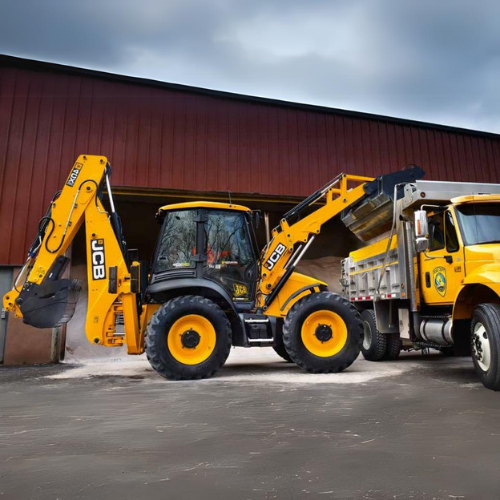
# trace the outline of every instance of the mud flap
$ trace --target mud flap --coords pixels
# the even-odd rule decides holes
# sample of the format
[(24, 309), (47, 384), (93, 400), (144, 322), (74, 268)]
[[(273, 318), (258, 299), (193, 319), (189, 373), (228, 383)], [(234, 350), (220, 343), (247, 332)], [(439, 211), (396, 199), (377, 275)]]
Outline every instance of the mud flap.
[(17, 300), (23, 316), (23, 322), (36, 328), (50, 328), (58, 326), (68, 322), (73, 316), (81, 287), (80, 280), (62, 279), (60, 280), (48, 281), (39, 285), (31, 283), (26, 283), (23, 288)]

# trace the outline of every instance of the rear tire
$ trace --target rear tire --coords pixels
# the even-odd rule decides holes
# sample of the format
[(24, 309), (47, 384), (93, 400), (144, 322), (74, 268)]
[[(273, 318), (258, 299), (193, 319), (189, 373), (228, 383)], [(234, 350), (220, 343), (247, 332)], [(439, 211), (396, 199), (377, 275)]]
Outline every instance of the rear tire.
[(286, 350), (293, 362), (308, 372), (317, 373), (334, 373), (343, 371), (355, 361), (360, 352), (363, 333), (362, 321), (358, 312), (351, 303), (340, 296), (329, 292), (319, 292), (307, 296), (296, 302), (288, 313), (284, 323), (283, 332), (283, 338)]
[(402, 341), (399, 333), (392, 333), (390, 334), (386, 334), (387, 340), (386, 352), (385, 353), (383, 359), (388, 361), (392, 360), (396, 360), (399, 356), (402, 348)]
[(148, 325), (145, 339), (147, 357), (154, 370), (162, 376), (170, 380), (187, 380), (207, 378), (212, 376), (223, 366), (229, 354), (231, 345), (231, 328), (229, 320), (221, 308), (207, 298), (196, 296), (181, 296), (168, 301), (159, 308), (152, 317)]
[(486, 388), (496, 391), (500, 391), (500, 305), (496, 304), (481, 304), (475, 308), (471, 325), (471, 335), (472, 357), (475, 369), (481, 381)]
[(387, 335), (381, 333), (377, 330), (374, 309), (366, 309), (361, 314), (361, 319), (363, 322), (363, 328), (364, 332), (361, 350), (364, 358), (369, 361), (381, 361), (384, 357), (386, 353), (387, 343)]

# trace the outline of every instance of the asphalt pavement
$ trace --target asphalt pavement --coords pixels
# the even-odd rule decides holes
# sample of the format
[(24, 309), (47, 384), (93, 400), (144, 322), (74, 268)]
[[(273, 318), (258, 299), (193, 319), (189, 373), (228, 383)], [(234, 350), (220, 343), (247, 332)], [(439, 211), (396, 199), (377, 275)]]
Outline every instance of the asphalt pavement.
[(269, 352), (251, 351), (239, 350), (214, 379), (192, 382), (167, 382), (155, 374), (145, 360), (34, 367), (0, 368), (0, 498), (5, 499), (293, 499), (310, 498), (361, 499), (500, 499), (500, 394), (484, 389), (476, 378), (470, 359), (413, 354), (389, 363), (358, 362), (341, 375), (308, 375)]

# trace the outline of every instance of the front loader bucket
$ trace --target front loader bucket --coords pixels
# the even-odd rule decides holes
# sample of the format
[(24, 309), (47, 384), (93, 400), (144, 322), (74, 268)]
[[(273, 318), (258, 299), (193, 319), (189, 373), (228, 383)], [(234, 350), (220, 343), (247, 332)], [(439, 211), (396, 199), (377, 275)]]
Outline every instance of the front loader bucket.
[(26, 283), (18, 297), (17, 302), (20, 308), (23, 318), (24, 323), (37, 328), (50, 328), (58, 326), (68, 322), (73, 316), (81, 287), (79, 280), (63, 279), (45, 282), (39, 285), (31, 283)]

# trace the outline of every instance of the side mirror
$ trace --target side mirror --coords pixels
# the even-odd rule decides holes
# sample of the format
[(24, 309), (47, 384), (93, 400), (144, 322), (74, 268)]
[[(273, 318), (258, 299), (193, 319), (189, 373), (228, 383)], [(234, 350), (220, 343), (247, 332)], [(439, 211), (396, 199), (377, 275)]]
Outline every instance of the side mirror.
[(425, 210), (416, 210), (414, 216), (414, 220), (415, 242), (417, 252), (425, 252), (429, 247), (429, 235), (427, 214)]

